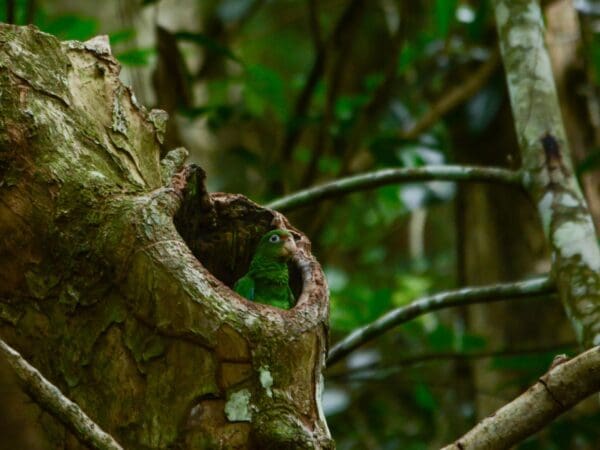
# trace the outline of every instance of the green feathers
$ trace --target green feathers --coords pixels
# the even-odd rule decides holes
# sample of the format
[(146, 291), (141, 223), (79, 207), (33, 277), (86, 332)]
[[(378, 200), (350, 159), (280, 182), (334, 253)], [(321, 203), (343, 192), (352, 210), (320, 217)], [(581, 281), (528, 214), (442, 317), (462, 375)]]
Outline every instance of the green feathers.
[(261, 238), (247, 273), (235, 283), (234, 290), (240, 295), (252, 301), (285, 309), (294, 307), (295, 301), (289, 285), (289, 277), (287, 263), (296, 250), (295, 242), (290, 232), (286, 230), (276, 229), (267, 233)]

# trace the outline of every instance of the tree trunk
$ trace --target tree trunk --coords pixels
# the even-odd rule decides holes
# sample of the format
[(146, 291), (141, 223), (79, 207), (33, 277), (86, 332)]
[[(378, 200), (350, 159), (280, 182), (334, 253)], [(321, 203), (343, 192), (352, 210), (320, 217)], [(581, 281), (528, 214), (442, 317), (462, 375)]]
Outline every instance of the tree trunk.
[[(126, 448), (187, 448), (294, 449), (334, 447), (320, 406), (321, 373), (327, 341), (328, 300), (325, 281), (319, 265), (310, 254), (310, 242), (277, 212), (262, 208), (239, 195), (206, 194), (201, 169), (182, 165), (187, 152), (179, 148), (159, 161), (166, 116), (160, 111), (147, 112), (118, 78), (119, 68), (104, 37), (81, 43), (60, 41), (31, 27), (0, 26), (0, 319), (0, 334)], [(294, 309), (287, 311), (245, 301), (228, 288), (247, 268), (254, 247), (262, 234), (275, 226), (290, 228), (300, 249), (292, 265), (292, 286), (298, 300)], [(47, 413), (37, 416), (47, 438), (47, 448), (81, 448), (81, 444)]]
[(552, 254), (552, 271), (562, 303), (581, 344), (586, 347), (600, 345), (600, 298), (597, 293), (600, 286), (600, 252), (592, 219), (574, 173), (549, 57), (544, 40), (544, 23), (538, 1), (532, 0), (494, 0), (496, 21), (517, 136), (530, 198), (535, 202)]

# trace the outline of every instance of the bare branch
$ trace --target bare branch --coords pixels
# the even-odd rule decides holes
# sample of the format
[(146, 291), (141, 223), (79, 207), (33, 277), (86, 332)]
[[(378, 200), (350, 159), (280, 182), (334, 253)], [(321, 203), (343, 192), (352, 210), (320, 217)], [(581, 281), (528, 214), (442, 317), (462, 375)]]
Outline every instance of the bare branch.
[(548, 276), (542, 276), (534, 279), (512, 283), (505, 283), (481, 287), (473, 287), (443, 292), (417, 300), (406, 306), (400, 307), (392, 310), (371, 323), (355, 330), (333, 346), (328, 355), (327, 364), (330, 366), (363, 344), (383, 334), (394, 327), (426, 313), (445, 308), (462, 305), (493, 302), (502, 300), (528, 297), (550, 293), (554, 291), (554, 284)]
[(27, 393), (40, 405), (59, 420), (75, 434), (81, 442), (99, 450), (122, 450), (122, 448), (110, 435), (106, 433), (82, 411), (80, 407), (63, 395), (61, 391), (46, 379), (36, 368), (32, 366), (16, 351), (0, 339), (0, 352), (14, 371), (20, 384)]
[(289, 211), (318, 201), (342, 196), (350, 193), (372, 189), (394, 183), (421, 181), (457, 181), (502, 183), (520, 187), (523, 183), (519, 172), (507, 169), (456, 165), (441, 165), (412, 168), (384, 169), (356, 175), (336, 180), (303, 190), (270, 202), (267, 207), (281, 211)]
[(553, 367), (523, 394), (485, 419), (457, 441), (447, 446), (442, 450), (498, 449), (503, 448), (509, 448), (541, 429), (561, 414), (600, 389), (600, 346), (597, 346), (566, 362), (559, 363)]
[[(303, 120), (310, 105), (314, 93), (318, 83), (324, 74), (327, 55), (330, 50), (344, 41), (349, 29), (353, 26), (355, 20), (360, 17), (362, 11), (366, 4), (365, 0), (351, 0), (339, 19), (332, 33), (328, 38), (326, 42), (316, 48), (316, 52), (312, 67), (307, 77), (306, 82), (295, 103), (293, 115), (289, 122), (282, 144), (280, 151), (283, 161), (287, 162), (291, 160), (293, 151), (303, 131), (303, 124), (300, 124)], [(310, 16), (309, 21), (314, 22), (314, 11), (309, 11)]]
[(451, 89), (443, 96), (434, 103), (428, 111), (408, 130), (399, 132), (401, 138), (408, 139), (414, 139), (429, 128), (443, 116), (453, 109), (467, 100), (479, 91), (484, 85), (499, 65), (499, 55), (497, 51), (494, 51), (487, 61), (480, 66), (467, 80)]

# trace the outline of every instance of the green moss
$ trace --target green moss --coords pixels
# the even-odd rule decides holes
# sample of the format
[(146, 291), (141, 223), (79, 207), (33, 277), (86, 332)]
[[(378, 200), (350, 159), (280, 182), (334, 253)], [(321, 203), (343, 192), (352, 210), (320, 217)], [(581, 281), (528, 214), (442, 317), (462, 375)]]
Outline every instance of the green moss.
[(43, 271), (39, 268), (30, 270), (25, 274), (25, 278), (29, 294), (33, 297), (40, 300), (44, 299), (48, 296), (52, 289), (58, 285), (60, 279), (56, 274), (51, 271)]
[(3, 27), (0, 31), (0, 42), (3, 48), (0, 54), (0, 67), (6, 68), (20, 77), (36, 88), (62, 100), (65, 104), (69, 104), (67, 69), (70, 64), (68, 59), (62, 50), (61, 44), (57, 39), (50, 35), (42, 33), (33, 26), (27, 27)]
[(0, 319), (15, 326), (23, 315), (22, 309), (15, 305), (11, 305), (4, 303), (0, 303)]

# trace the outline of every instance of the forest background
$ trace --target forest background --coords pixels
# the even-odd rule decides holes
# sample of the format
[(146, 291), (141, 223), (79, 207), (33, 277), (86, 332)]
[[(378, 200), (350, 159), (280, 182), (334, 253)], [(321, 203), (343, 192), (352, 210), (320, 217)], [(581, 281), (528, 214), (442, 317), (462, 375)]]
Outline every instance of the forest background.
[[(240, 192), (262, 205), (323, 182), (379, 169), (448, 164), (491, 165), (518, 169), (520, 161), (491, 2), (448, 0), (411, 1), (311, 0), (190, 0), (77, 2), (64, 0), (0, 1), (0, 22), (31, 23), (63, 40), (84, 40), (108, 33), (113, 53), (123, 66), (121, 78), (131, 86), (141, 104), (169, 112), (165, 147), (187, 147), (191, 159), (206, 170), (209, 191)], [(332, 345), (357, 328), (424, 295), (458, 287), (524, 279), (550, 271), (549, 252), (535, 208), (524, 195), (513, 187), (436, 181), (383, 186), (301, 206), (279, 207), (308, 237), (329, 281), (331, 307), (330, 338)], [(459, 308), (424, 315), (363, 346), (326, 370), (323, 406), (338, 449), (422, 449), (439, 447), (453, 440), (529, 386), (549, 367), (556, 353), (578, 354), (575, 337), (556, 295)], [(548, 44), (578, 178), (584, 190), (597, 227), (600, 222), (600, 97), (600, 6), (596, 1), (543, 1)], [(600, 414), (593, 400), (575, 409), (520, 445), (521, 449), (596, 449), (600, 440)], [(17, 432), (18, 414), (0, 424), (5, 436)], [(2, 388), (10, 395), (18, 395), (7, 381)]]

